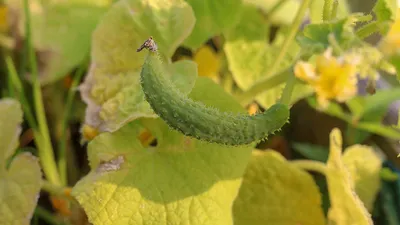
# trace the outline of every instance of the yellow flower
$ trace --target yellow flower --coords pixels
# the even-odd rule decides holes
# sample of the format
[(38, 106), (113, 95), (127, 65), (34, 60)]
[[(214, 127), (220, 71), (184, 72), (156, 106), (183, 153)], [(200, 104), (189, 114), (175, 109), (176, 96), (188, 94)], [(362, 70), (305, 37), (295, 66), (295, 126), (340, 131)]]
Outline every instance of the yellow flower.
[(220, 59), (216, 53), (214, 52), (212, 48), (206, 45), (198, 49), (194, 56), (194, 60), (198, 65), (198, 75), (200, 76), (204, 76), (208, 77), (215, 78), (217, 77), (221, 66)]
[(331, 49), (329, 49), (323, 54), (318, 56), (316, 60), (316, 66), (313, 65), (307, 62), (300, 61), (295, 65), (294, 72), (296, 77), (310, 84), (315, 90), (318, 102), (320, 107), (325, 108), (328, 106), (330, 100), (334, 99), (339, 102), (343, 102), (353, 97), (357, 92), (357, 79), (356, 75), (357, 63), (352, 60), (339, 59), (332, 56)]

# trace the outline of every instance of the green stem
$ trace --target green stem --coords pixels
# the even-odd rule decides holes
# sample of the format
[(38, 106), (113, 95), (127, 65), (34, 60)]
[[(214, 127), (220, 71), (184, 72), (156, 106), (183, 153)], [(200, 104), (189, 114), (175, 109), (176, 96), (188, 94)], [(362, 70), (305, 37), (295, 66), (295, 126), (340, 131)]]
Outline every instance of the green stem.
[(28, 124), (32, 130), (33, 131), (34, 139), (36, 145), (38, 149), (42, 148), (43, 144), (42, 143), (42, 138), (37, 126), (37, 124), (34, 116), (32, 112), (27, 99), (23, 88), (22, 83), (18, 75), (17, 74), (15, 66), (12, 59), (8, 54), (5, 58), (6, 63), (8, 72), (8, 78), (11, 82), (13, 87), (15, 96), (17, 97), (21, 104), (25, 117), (27, 120)]
[(257, 82), (245, 92), (236, 95), (236, 99), (243, 105), (245, 105), (249, 104), (254, 97), (263, 92), (269, 89), (277, 86), (285, 82), (292, 72), (293, 68), (289, 68), (281, 71), (270, 77), (265, 78)]
[(8, 79), (11, 83), (13, 87), (14, 93), (21, 103), (22, 108), (25, 116), (29, 125), (33, 130), (37, 131), (37, 125), (33, 114), (31, 110), (22, 86), (22, 82), (20, 80), (18, 75), (17, 74), (15, 66), (11, 57), (11, 56), (7, 55), (5, 58), (6, 63), (8, 72)]
[(323, 21), (328, 21), (332, 19), (332, 9), (335, 7), (333, 7), (335, 0), (325, 0), (324, 4), (323, 13)]
[(53, 149), (50, 138), (44, 107), (41, 90), (40, 80), (39, 80), (35, 54), (32, 42), (31, 28), (30, 21), (30, 12), (29, 7), (28, 0), (24, 0), (25, 25), (26, 39), (28, 49), (29, 63), (31, 68), (33, 92), (34, 104), (37, 115), (38, 126), (41, 136), (41, 140), (42, 144), (39, 149), (39, 156), (42, 166), (44, 172), (46, 176), (49, 181), (55, 184), (61, 184), (60, 178), (59, 178), (56, 164), (55, 162)]
[[(274, 62), (272, 66), (268, 72), (265, 76), (267, 78), (258, 82), (249, 89), (239, 97), (239, 101), (243, 104), (248, 104), (254, 96), (256, 96), (261, 93), (265, 91), (270, 87), (264, 86), (274, 78), (273, 76), (281, 76), (280, 73), (276, 74), (276, 70), (278, 69), (282, 62), (287, 52), (295, 37), (296, 33), (297, 33), (302, 22), (309, 5), (310, 5), (311, 0), (303, 0), (301, 5), (290, 28), (289, 32)], [(275, 78), (277, 79), (272, 81), (280, 81), (281, 78)], [(284, 82), (276, 82), (280, 84)], [(287, 72), (282, 72), (285, 74)], [(271, 87), (275, 87), (275, 85)]]
[(56, 225), (60, 225), (60, 224), (54, 215), (45, 209), (40, 206), (37, 206), (34, 213), (36, 215), (45, 221), (49, 224)]
[(73, 100), (75, 96), (76, 90), (77, 87), (80, 82), (81, 78), (85, 72), (86, 66), (81, 66), (78, 70), (75, 75), (72, 82), (71, 86), (68, 91), (65, 108), (64, 111), (64, 115), (61, 122), (61, 139), (59, 143), (58, 150), (58, 167), (60, 175), (61, 180), (64, 185), (67, 185), (67, 161), (66, 153), (67, 131), (67, 127), (70, 117), (70, 115), (72, 107)]
[(52, 195), (57, 196), (63, 196), (67, 193), (65, 191), (66, 189), (66, 188), (61, 186), (55, 185), (46, 180), (42, 180), (42, 190), (46, 191), (47, 192)]
[(290, 104), (291, 96), (297, 80), (296, 81), (296, 76), (295, 78), (294, 74), (292, 74), (288, 77), (286, 85), (283, 91), (281, 96), (280, 103), (284, 104), (289, 106)]
[(321, 162), (310, 160), (294, 160), (289, 162), (292, 164), (304, 170), (307, 170), (317, 172), (323, 175), (326, 175), (327, 171), (327, 168), (325, 164)]
[(356, 35), (361, 39), (364, 39), (369, 36), (373, 34), (374, 33), (378, 32), (381, 28), (380, 29), (381, 24), (378, 22), (376, 20), (365, 25), (356, 31)]
[(338, 5), (338, 0), (334, 0), (332, 6), (331, 10), (331, 14), (330, 18), (333, 19), (335, 19), (337, 15)]

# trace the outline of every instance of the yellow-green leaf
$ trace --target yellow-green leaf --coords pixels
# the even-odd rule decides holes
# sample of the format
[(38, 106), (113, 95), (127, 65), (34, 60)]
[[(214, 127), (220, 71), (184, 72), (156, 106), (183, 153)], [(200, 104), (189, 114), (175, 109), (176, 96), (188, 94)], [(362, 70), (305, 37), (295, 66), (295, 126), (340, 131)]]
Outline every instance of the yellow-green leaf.
[(39, 164), (37, 158), (28, 153), (22, 153), (14, 157), (9, 168), (6, 168), (8, 158), (12, 156), (17, 148), (19, 136), (21, 131), (20, 123), (22, 123), (22, 112), (20, 104), (16, 101), (12, 99), (4, 99), (0, 101), (0, 224), (9, 225), (29, 225), (35, 207), (38, 199), (41, 186), (41, 173)]
[[(92, 223), (96, 225), (157, 225), (161, 224), (178, 225), (184, 224), (199, 225), (211, 225), (232, 224), (232, 208), (233, 202), (238, 193), (244, 171), (250, 156), (252, 146), (229, 147), (205, 142), (190, 138), (170, 129), (161, 119), (142, 119), (140, 120), (157, 140), (157, 147), (144, 147), (138, 138), (140, 128), (137, 120), (125, 126), (113, 133), (102, 133), (89, 143), (88, 150), (91, 172), (74, 186), (72, 193), (83, 207)], [(244, 112), (245, 110), (230, 96), (224, 92), (222, 88), (207, 78), (200, 76), (189, 98), (201, 101), (208, 105), (218, 108), (222, 111)]]
[(375, 199), (378, 192), (380, 188), (380, 180), (381, 160), (371, 147), (367, 146), (357, 145), (353, 145), (345, 150), (343, 157), (343, 162), (349, 171), (357, 194), (364, 204), (367, 209), (371, 212), (373, 208)]
[(281, 1), (282, 0), (244, 0), (244, 2), (256, 6), (262, 10), (269, 16), (268, 21), (272, 23), (283, 24), (287, 25), (292, 23), (293, 20), (300, 5), (299, 1), (293, 0), (289, 0), (284, 3), (271, 15), (268, 14), (273, 7)]
[(240, 16), (241, 12), (242, 0), (217, 0), (219, 1), (211, 0), (186, 0), (191, 6), (195, 14), (196, 19), (196, 23), (189, 37), (184, 41), (184, 45), (193, 49), (196, 49), (206, 42), (210, 38), (223, 32), (231, 28), (236, 23)]
[(306, 172), (290, 164), (280, 155), (273, 151), (262, 152), (260, 151), (255, 151), (246, 170), (241, 187), (233, 208), (235, 225), (263, 225), (267, 224), (280, 225), (295, 225), (299, 224), (316, 225), (325, 225), (325, 219), (321, 205), (321, 196), (317, 186), (310, 175)]
[(363, 225), (373, 225), (372, 220), (370, 215), (364, 205), (355, 192), (353, 183), (351, 179), (351, 175), (343, 162), (342, 155), (342, 137), (339, 129), (336, 128), (332, 130), (330, 137), (330, 154), (327, 163), (327, 174), (326, 174), (331, 206), (328, 213), (328, 218), (331, 224), (340, 225), (348, 225), (352, 224)]
[[(224, 49), (229, 65), (229, 69), (232, 73), (232, 75), (238, 86), (243, 90), (247, 90), (262, 78), (262, 79), (273, 76), (275, 74), (269, 74), (269, 71), (275, 61), (287, 30), (279, 32), (273, 43), (268, 44), (268, 31), (269, 27), (264, 20), (257, 8), (249, 4), (245, 4), (243, 10), (242, 18), (235, 28), (226, 33), (226, 41), (224, 45)], [(279, 99), (285, 84), (282, 84), (267, 90), (258, 96), (254, 96), (261, 105), (265, 108), (269, 107)], [(312, 89), (308, 85), (297, 83), (291, 99), (293, 103), (302, 98), (312, 93)], [(299, 50), (298, 45), (294, 42), (277, 71), (290, 65)]]
[(112, 6), (94, 32), (92, 43), (92, 61), (89, 73), (81, 87), (83, 100), (88, 104), (85, 117), (85, 123), (101, 131), (115, 131), (130, 121), (142, 117), (156, 117), (148, 103), (144, 100), (144, 95), (140, 86), (139, 76), (146, 52), (135, 52), (149, 36), (153, 36), (158, 46), (158, 51), (163, 58), (166, 69), (174, 76), (170, 77), (183, 94), (188, 94), (192, 88), (197, 76), (197, 68), (195, 63), (191, 61), (180, 61), (170, 65), (169, 59), (181, 43), (190, 33), (194, 25), (195, 19), (191, 7), (183, 0), (164, 1), (160, 0), (120, 0)]
[[(106, 11), (110, 3), (107, 3), (103, 0), (99, 1), (95, 0), (84, 0), (62, 1), (58, 0), (48, 1), (43, 1), (31, 0), (30, 3), (33, 44), (35, 49), (38, 53), (40, 80), (43, 85), (56, 81), (64, 77), (89, 57), (90, 43), (92, 33), (101, 17)], [(21, 0), (7, 0), (7, 2), (14, 13), (18, 13), (18, 18), (23, 18), (18, 21), (19, 31), (24, 34), (25, 25), (22, 2)]]

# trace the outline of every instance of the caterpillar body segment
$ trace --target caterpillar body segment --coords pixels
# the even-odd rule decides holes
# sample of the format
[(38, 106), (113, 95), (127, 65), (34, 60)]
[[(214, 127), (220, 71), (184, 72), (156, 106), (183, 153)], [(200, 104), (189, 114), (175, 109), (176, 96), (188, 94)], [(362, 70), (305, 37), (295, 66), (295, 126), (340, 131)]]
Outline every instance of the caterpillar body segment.
[(278, 130), (288, 121), (289, 115), (289, 110), (286, 105), (277, 103), (262, 113), (250, 116), (246, 114), (237, 114), (222, 112), (214, 108), (209, 107), (200, 102), (196, 102), (185, 96), (178, 91), (168, 77), (164, 75), (165, 71), (157, 52), (150, 50), (141, 71), (141, 84), (146, 99), (156, 114), (157, 114), (172, 128), (179, 131), (185, 135), (209, 142), (230, 145), (244, 145), (265, 139), (270, 134)]

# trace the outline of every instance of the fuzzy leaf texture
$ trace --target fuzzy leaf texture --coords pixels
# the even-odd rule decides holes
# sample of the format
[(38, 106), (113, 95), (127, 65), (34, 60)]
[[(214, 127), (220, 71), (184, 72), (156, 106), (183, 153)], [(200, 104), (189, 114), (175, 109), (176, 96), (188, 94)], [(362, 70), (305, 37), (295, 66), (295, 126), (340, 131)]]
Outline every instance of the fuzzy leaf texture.
[[(200, 141), (190, 138), (170, 129), (160, 118), (154, 119), (147, 118), (141, 120), (144, 125), (157, 140), (157, 147), (144, 147), (137, 138), (140, 131), (136, 120), (113, 133), (102, 133), (89, 143), (88, 150), (91, 172), (74, 186), (72, 193), (83, 207), (89, 217), (89, 221), (95, 225), (156, 225), (160, 224), (179, 225), (183, 224), (200, 225), (209, 225), (232, 224), (232, 204), (238, 193), (244, 171), (251, 154), (252, 146), (229, 147)], [(208, 79), (202, 77), (197, 80), (196, 85), (189, 97), (193, 99), (218, 108), (222, 111), (245, 112), (240, 105), (220, 87)]]
[(329, 224), (336, 225), (373, 225), (371, 216), (360, 199), (355, 192), (351, 175), (345, 165), (342, 158), (342, 137), (339, 129), (335, 127), (330, 134), (330, 154), (327, 163), (327, 171), (326, 175), (329, 192), (331, 206), (328, 213)]
[(358, 145), (353, 145), (345, 150), (343, 157), (343, 162), (346, 167), (350, 173), (356, 193), (362, 201), (367, 209), (372, 212), (374, 206), (374, 202), (377, 194), (380, 188), (380, 181), (381, 161), (377, 155), (372, 148), (368, 146)]
[[(226, 41), (224, 45), (224, 49), (232, 75), (238, 86), (243, 90), (247, 90), (258, 81), (261, 79), (268, 78), (268, 72), (275, 60), (285, 36), (285, 31), (279, 32), (273, 43), (269, 44), (267, 40), (269, 35), (269, 25), (265, 23), (264, 19), (257, 8), (249, 4), (245, 4), (243, 8), (243, 14), (237, 26), (226, 34)], [(280, 97), (285, 84), (281, 84), (267, 90), (262, 94), (257, 97), (257, 101), (265, 108), (267, 108), (274, 104)], [(312, 90), (308, 85), (296, 83), (291, 99), (291, 103), (295, 103), (299, 99), (311, 94)], [(298, 45), (294, 42), (277, 71), (286, 68), (291, 64), (299, 50)]]
[(191, 6), (194, 12), (196, 18), (196, 22), (192, 32), (183, 43), (186, 46), (192, 49), (197, 49), (209, 39), (217, 35), (222, 34), (222, 32), (230, 29), (237, 22), (241, 14), (242, 0), (217, 0), (219, 1), (211, 0), (186, 0)]
[(322, 210), (321, 204), (321, 196), (317, 186), (310, 175), (306, 172), (290, 164), (279, 154), (271, 150), (264, 152), (256, 150), (253, 154), (245, 173), (238, 197), (235, 201), (233, 209), (235, 221), (234, 225), (262, 225), (266, 224), (277, 225), (292, 225), (296, 224), (321, 225), (325, 225), (325, 217)]
[(144, 100), (144, 96), (139, 83), (139, 74), (144, 61), (145, 51), (135, 52), (150, 35), (157, 41), (158, 50), (163, 57), (166, 73), (175, 75), (171, 78), (180, 91), (184, 94), (188, 94), (191, 90), (197, 76), (197, 68), (194, 62), (185, 60), (170, 64), (170, 58), (177, 48), (190, 33), (195, 23), (194, 15), (190, 6), (183, 0), (166, 1), (162, 0), (120, 0), (112, 6), (94, 32), (92, 42), (92, 60), (90, 70), (84, 82), (80, 88), (83, 100), (88, 104), (85, 117), (85, 123), (101, 131), (115, 131), (130, 121), (142, 117), (156, 117), (148, 103)]
[(0, 101), (0, 224), (5, 225), (29, 225), (34, 209), (36, 206), (41, 186), (41, 171), (37, 158), (28, 153), (22, 153), (13, 158), (8, 169), (7, 166), (7, 161), (14, 153), (18, 145), (19, 136), (21, 132), (20, 124), (23, 120), (20, 103), (12, 99), (4, 99)]

